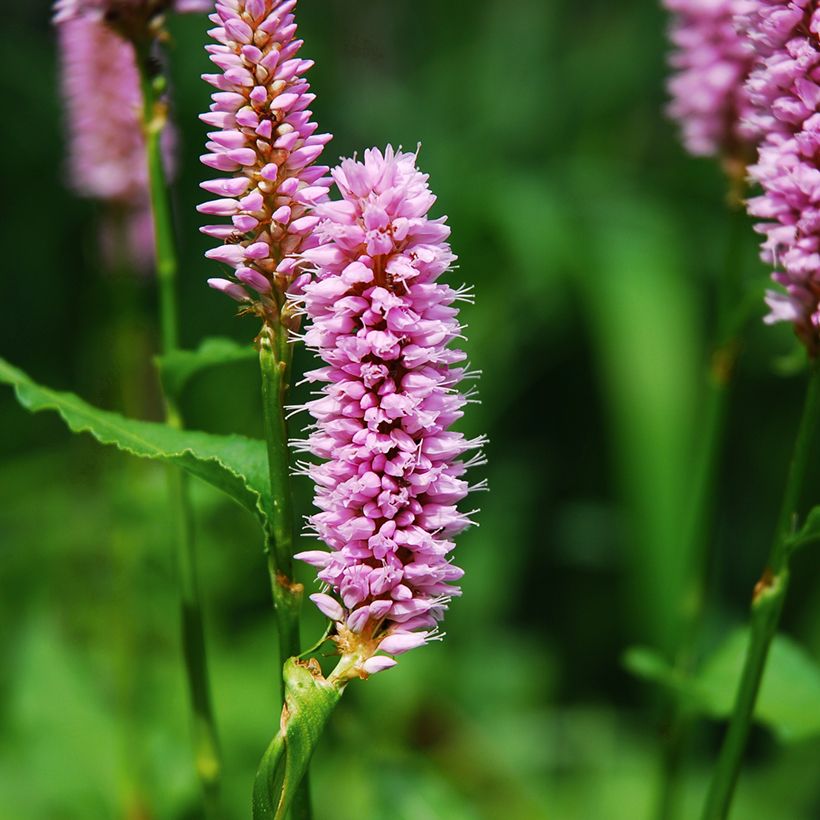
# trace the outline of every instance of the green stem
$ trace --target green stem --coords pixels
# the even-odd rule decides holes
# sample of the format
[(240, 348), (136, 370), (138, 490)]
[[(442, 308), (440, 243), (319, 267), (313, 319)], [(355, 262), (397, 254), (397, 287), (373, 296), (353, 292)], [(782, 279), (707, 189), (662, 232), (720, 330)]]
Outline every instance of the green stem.
[[(724, 268), (718, 282), (716, 333), (706, 376), (706, 392), (704, 413), (699, 429), (698, 448), (692, 484), (693, 490), (683, 545), (688, 561), (682, 613), (683, 619), (680, 646), (675, 659), (676, 672), (684, 679), (693, 673), (698, 637), (703, 614), (711, 530), (714, 516), (727, 412), (735, 363), (740, 345), (739, 337), (745, 317), (739, 314), (737, 306), (740, 299), (740, 267), (743, 239), (748, 226), (745, 212), (736, 201), (730, 205), (728, 239)], [(662, 761), (662, 776), (659, 802), (656, 816), (661, 820), (673, 818), (684, 750), (691, 728), (691, 720), (678, 701), (671, 707)]]
[(279, 637), (279, 643), (282, 662), (300, 653), (299, 618), (302, 588), (293, 582), (293, 556), (294, 548), (293, 517), (289, 468), (289, 450), (284, 408), (287, 392), (288, 360), (282, 360), (275, 336), (283, 334), (281, 327), (278, 334), (266, 326), (258, 339), (262, 382), (262, 398), (271, 490), (271, 498), (265, 542)]
[[(201, 783), (206, 814), (213, 818), (220, 817), (219, 788), (222, 767), (209, 683), (202, 607), (197, 575), (193, 519), (188, 478), (181, 470), (169, 466), (167, 474), (175, 540), (177, 569), (181, 603), (181, 636), (192, 714), (192, 729), (196, 769)], [(162, 349), (167, 354), (178, 347), (178, 332), (176, 294), (177, 258), (168, 183), (165, 172), (161, 140), (168, 115), (162, 95), (165, 79), (158, 73), (148, 45), (136, 47), (143, 102), (143, 121), (155, 242)], [(180, 429), (184, 423), (174, 396), (165, 395), (165, 418), (169, 426)]]
[[(285, 416), (285, 408), (292, 357), (292, 347), (288, 342), (286, 326), (281, 322), (281, 316), (276, 316), (273, 323), (266, 323), (258, 338), (265, 434), (267, 445), (271, 493), (269, 512), (269, 523), (264, 536), (277, 625), (281, 663), (300, 654), (299, 619), (303, 587), (293, 580), (294, 532), (288, 437)], [(306, 773), (295, 795), (292, 811), (292, 820), (311, 820), (311, 812), (308, 779)], [(280, 704), (285, 694), (280, 687)]]
[(784, 495), (767, 567), (755, 588), (751, 608), (750, 639), (730, 721), (722, 746), (702, 815), (703, 820), (724, 820), (728, 815), (739, 774), (756, 702), (770, 647), (776, 631), (787, 593), (789, 578), (789, 538), (793, 531), (811, 447), (820, 411), (820, 366), (813, 361), (806, 398), (787, 478)]

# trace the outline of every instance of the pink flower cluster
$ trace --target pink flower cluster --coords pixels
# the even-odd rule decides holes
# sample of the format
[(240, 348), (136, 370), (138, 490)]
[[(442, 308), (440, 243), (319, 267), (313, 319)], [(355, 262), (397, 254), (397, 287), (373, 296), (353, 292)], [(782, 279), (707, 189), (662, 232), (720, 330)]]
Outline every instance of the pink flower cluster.
[(472, 523), (457, 507), (471, 489), (463, 478), (466, 468), (483, 460), (480, 452), (465, 462), (461, 456), (482, 446), (482, 438), (470, 440), (450, 429), (469, 399), (456, 388), (465, 375), (464, 353), (448, 346), (461, 332), (454, 303), (466, 294), (437, 281), (455, 260), (446, 241), (450, 231), (443, 218), (431, 219), (426, 215), (436, 199), (415, 164), (415, 154), (366, 150), (363, 161), (345, 160), (332, 173), (342, 198), (313, 208), (320, 244), (301, 255), (316, 270), (301, 299), (310, 322), (304, 335), (307, 346), (316, 351), (326, 366), (307, 374), (308, 381), (324, 383), (320, 397), (305, 406), (316, 422), (301, 448), (323, 461), (300, 466), (315, 481), (317, 512), (309, 523), (331, 551), (311, 550), (296, 556), (317, 567), (328, 591), (311, 596), (322, 612), (337, 622), (339, 649), (356, 645), (363, 674), (372, 674), (395, 664), (392, 657), (431, 640), (463, 571), (451, 563), (452, 537)]
[(754, 0), (747, 3), (742, 21), (758, 51), (761, 60), (747, 82), (748, 97), (755, 108), (749, 123), (765, 137), (760, 145), (757, 163), (749, 168), (751, 177), (762, 186), (763, 194), (748, 200), (749, 213), (764, 220), (756, 229), (766, 237), (761, 250), (764, 260), (778, 268), (772, 277), (786, 292), (769, 292), (766, 300), (771, 310), (767, 322), (788, 321), (793, 323), (797, 334), (813, 356), (820, 352), (820, 169), (816, 166), (820, 145), (820, 11), (812, 0), (785, 2), (774, 0)]
[(93, 19), (75, 18), (58, 25), (58, 36), (61, 49), (63, 93), (67, 103), (71, 139), (70, 150), (71, 181), (81, 195), (130, 206), (147, 204), (147, 171), (141, 121), (142, 102), (133, 46), (105, 25)]
[(719, 153), (729, 156), (738, 155), (748, 137), (741, 123), (748, 109), (743, 84), (752, 65), (754, 50), (751, 43), (736, 32), (733, 18), (742, 0), (664, 0), (664, 6), (676, 16), (669, 35), (676, 49), (670, 57), (670, 64), (676, 71), (667, 85), (672, 98), (668, 112), (680, 125), (686, 150), (695, 155), (713, 155)]
[(330, 183), (325, 166), (314, 165), (331, 135), (317, 135), (309, 106), (315, 98), (303, 76), (313, 63), (297, 56), (303, 41), (295, 39), (297, 27), (292, 13), (297, 0), (218, 0), (210, 34), (218, 43), (208, 47), (212, 60), (222, 72), (203, 76), (216, 89), (210, 111), (201, 118), (217, 130), (210, 133), (203, 163), (229, 176), (203, 183), (202, 188), (219, 197), (198, 207), (202, 213), (231, 219), (229, 224), (209, 225), (200, 230), (224, 243), (205, 254), (234, 268), (234, 279), (211, 278), (209, 284), (237, 300), (254, 302), (263, 314), (268, 304), (292, 285), (299, 272), (296, 254), (316, 243), (310, 236), (319, 218), (309, 213), (310, 207), (326, 199)]
[(102, 22), (94, 18), (79, 17), (65, 20), (57, 26), (62, 63), (61, 78), (69, 129), (69, 167), (71, 184), (80, 195), (100, 200), (109, 207), (104, 219), (101, 236), (103, 252), (112, 265), (125, 254), (139, 269), (149, 269), (153, 262), (153, 229), (150, 211), (145, 146), (141, 123), (141, 96), (133, 46)]
[(179, 13), (190, 12), (207, 12), (213, 7), (213, 0), (57, 0), (55, 7), (55, 21), (61, 23), (65, 21), (82, 17), (101, 20), (110, 14), (132, 14), (136, 13), (149, 14), (159, 13), (169, 7), (174, 11)]
[[(145, 0), (59, 0), (55, 8), (61, 63), (60, 75), (68, 119), (70, 181), (78, 194), (103, 201), (109, 207), (103, 218), (101, 241), (103, 253), (111, 265), (118, 265), (125, 255), (137, 268), (150, 269), (154, 258), (153, 227), (149, 201), (147, 168), (141, 119), (142, 97), (134, 47), (119, 30), (107, 24), (107, 13), (122, 8), (137, 9), (147, 5)], [(211, 5), (204, 0), (178, 0), (172, 7), (177, 11), (202, 11)], [(163, 134), (166, 165), (171, 167), (175, 135), (169, 125)]]

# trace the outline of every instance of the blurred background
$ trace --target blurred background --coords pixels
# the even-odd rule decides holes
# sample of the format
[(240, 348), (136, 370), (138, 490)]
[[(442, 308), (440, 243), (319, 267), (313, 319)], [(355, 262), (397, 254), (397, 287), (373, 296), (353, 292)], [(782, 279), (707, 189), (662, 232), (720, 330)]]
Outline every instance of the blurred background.
[[(480, 526), (460, 538), (457, 561), (466, 569), (462, 598), (453, 602), (445, 640), (404, 657), (399, 669), (348, 689), (312, 766), (317, 817), (338, 820), (650, 818), (655, 802), (665, 724), (662, 691), (628, 673), (622, 661), (628, 647), (649, 645), (668, 657), (679, 616), (682, 537), (712, 327), (715, 283), (727, 253), (729, 219), (720, 167), (708, 160), (691, 160), (664, 116), (665, 16), (654, 4), (637, 0), (302, 0), (299, 19), (321, 128), (335, 133), (329, 158), (392, 142), (410, 148), (421, 142), (420, 162), (439, 198), (436, 214), (448, 214), (461, 267), (454, 276), (475, 286), (476, 304), (464, 309), (472, 365), (482, 370), (482, 404), (471, 406), (464, 429), (489, 435)], [(199, 818), (198, 787), (192, 769), (163, 468), (97, 447), (88, 436), (72, 437), (53, 415), (28, 416), (5, 387), (0, 391), (0, 817), (14, 819)], [(157, 348), (154, 281), (100, 273), (97, 208), (65, 188), (65, 137), (48, 1), (9, 4), (5, 7), (0, 81), (7, 107), (1, 149), (6, 293), (1, 303), (0, 352), (38, 381), (142, 418), (161, 418), (151, 359)], [(788, 327), (763, 328), (761, 302), (745, 336), (731, 405), (701, 650), (708, 653), (744, 622), (750, 591), (765, 560), (804, 386)], [(278, 661), (265, 562), (254, 520), (211, 486), (194, 485), (212, 679), (226, 762), (227, 818), (247, 818), (254, 769), (279, 720), (274, 707)], [(180, 167), (174, 194), (181, 241), (182, 338), (188, 348), (208, 335), (249, 343), (258, 328), (204, 284), (217, 271), (198, 232), (199, 181), (212, 175), (198, 160), (206, 128), (196, 119), (208, 107), (204, 17), (192, 15), (172, 21), (170, 53)], [(820, 817), (819, 741), (811, 732), (755, 728), (734, 814), (738, 819)], [(257, 371), (252, 361), (202, 373), (185, 393), (185, 413), (190, 427), (261, 436)], [(820, 655), (820, 551), (799, 556), (783, 627), (816, 657)], [(721, 734), (721, 723), (705, 718), (692, 737), (680, 784), (681, 817), (696, 817)], [(761, 290), (767, 272), (756, 259), (756, 239), (749, 225), (740, 254), (749, 290)], [(310, 486), (299, 480), (299, 514), (310, 510)], [(781, 692), (777, 701), (799, 710), (806, 701)], [(320, 618), (310, 615), (303, 634), (319, 637)]]

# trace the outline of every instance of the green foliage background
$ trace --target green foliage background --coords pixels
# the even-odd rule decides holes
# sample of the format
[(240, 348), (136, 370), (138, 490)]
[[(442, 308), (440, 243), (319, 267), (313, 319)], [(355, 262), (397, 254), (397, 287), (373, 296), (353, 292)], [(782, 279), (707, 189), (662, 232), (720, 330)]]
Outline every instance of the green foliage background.
[[(423, 146), (419, 157), (452, 227), (460, 279), (475, 284), (476, 304), (464, 310), (471, 360), (483, 372), (481, 405), (472, 406), (464, 428), (489, 435), (489, 494), (481, 496), (480, 527), (460, 538), (458, 556), (468, 574), (447, 621), (447, 640), (404, 657), (398, 670), (349, 688), (314, 763), (317, 817), (344, 820), (648, 818), (655, 793), (662, 728), (659, 692), (626, 673), (620, 657), (634, 643), (667, 649), (678, 617), (683, 522), (717, 278), (728, 242), (723, 174), (713, 162), (686, 157), (664, 116), (664, 16), (653, 3), (553, 0), (302, 0), (300, 19), (321, 128), (334, 132), (330, 158), (386, 143)], [(0, 402), (0, 816), (17, 819), (199, 818), (177, 634), (176, 593), (162, 467), (102, 450), (87, 436), (72, 438), (54, 417), (26, 415), (4, 389)], [(44, 384), (77, 392), (92, 403), (152, 420), (162, 416), (150, 358), (157, 350), (153, 281), (102, 275), (96, 240), (97, 208), (66, 191), (61, 102), (47, 1), (34, 0), (5, 8), (0, 73), (6, 112), (2, 140), (4, 283), (0, 352)], [(788, 329), (762, 327), (762, 302), (744, 343), (731, 409), (703, 649), (715, 648), (743, 621), (749, 593), (763, 565), (800, 403), (799, 356)], [(261, 542), (250, 514), (199, 482), (194, 486), (216, 705), (225, 750), (228, 818), (247, 818), (254, 767), (274, 730), (278, 658)], [(174, 195), (182, 245), (182, 335), (186, 347), (215, 334), (247, 343), (257, 331), (252, 320), (235, 318), (232, 303), (203, 285), (216, 268), (201, 257), (208, 241), (197, 232), (204, 127), (196, 117), (207, 106), (203, 17), (173, 20), (171, 58), (181, 163)], [(754, 733), (734, 816), (745, 819), (820, 817), (816, 733), (785, 743), (764, 727)], [(202, 373), (186, 389), (184, 409), (190, 427), (216, 432), (261, 435), (258, 378), (252, 362)], [(820, 552), (809, 549), (799, 556), (783, 627), (816, 658), (820, 655)], [(705, 722), (695, 738), (685, 772), (682, 817), (695, 817), (720, 735), (718, 723)], [(741, 258), (751, 292), (766, 282), (750, 226)], [(727, 698), (732, 676), (714, 667), (710, 681)], [(310, 487), (299, 484), (299, 514), (310, 509)], [(773, 700), (787, 704), (793, 696), (787, 677)], [(321, 621), (311, 614), (304, 634), (319, 636)], [(806, 500), (820, 502), (817, 470)], [(807, 716), (819, 702), (806, 683)]]

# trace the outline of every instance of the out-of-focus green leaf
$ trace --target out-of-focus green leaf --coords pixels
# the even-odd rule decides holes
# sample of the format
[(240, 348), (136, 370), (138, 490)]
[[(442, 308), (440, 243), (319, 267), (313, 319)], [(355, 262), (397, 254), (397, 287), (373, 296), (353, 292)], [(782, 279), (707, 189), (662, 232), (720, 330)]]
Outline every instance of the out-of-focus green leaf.
[(281, 728), (264, 754), (256, 776), (253, 792), (253, 820), (283, 820), (287, 817), (299, 786), (307, 770), (311, 758), (325, 726), (343, 691), (312, 670), (308, 664), (292, 658), (285, 663), (283, 674), (285, 689), (285, 709)]
[[(820, 668), (801, 646), (786, 635), (781, 634), (776, 636), (772, 644), (756, 708), (756, 718), (770, 727), (784, 741), (800, 740), (820, 733)], [(747, 629), (740, 629), (733, 633), (706, 662), (696, 680), (697, 692), (704, 705), (704, 710), (716, 718), (730, 715), (733, 704), (736, 686), (743, 666), (749, 634)]]
[(223, 365), (256, 360), (258, 354), (252, 345), (241, 345), (228, 338), (217, 337), (205, 339), (196, 350), (176, 350), (156, 358), (156, 360), (163, 386), (167, 393), (179, 397), (190, 380), (204, 370)]
[(676, 688), (678, 679), (668, 661), (658, 652), (652, 648), (641, 646), (627, 648), (623, 656), (622, 662), (625, 668), (636, 677), (648, 681)]
[[(820, 734), (820, 667), (801, 646), (787, 636), (781, 634), (776, 636), (772, 644), (755, 711), (755, 719), (768, 726), (784, 741), (796, 741)], [(625, 667), (638, 677), (672, 689), (696, 711), (720, 719), (728, 717), (732, 711), (736, 689), (742, 670), (749, 638), (748, 629), (744, 628), (736, 631), (706, 660), (698, 674), (689, 679), (680, 676), (658, 652), (640, 646), (628, 649), (623, 658)]]
[(815, 506), (809, 513), (802, 527), (788, 539), (787, 545), (789, 550), (793, 551), (809, 543), (820, 541), (820, 506)]
[(228, 494), (264, 522), (266, 518), (266, 499), (270, 495), (265, 446), (263, 442), (237, 435), (221, 436), (195, 431), (176, 430), (164, 424), (129, 419), (119, 414), (95, 408), (72, 393), (55, 391), (35, 383), (22, 371), (0, 358), (0, 382), (12, 386), (21, 405), (32, 412), (49, 410), (57, 412), (73, 432), (88, 432), (102, 444), (111, 445), (138, 457), (172, 462)]
[[(692, 433), (698, 382), (699, 334), (691, 276), (681, 268), (678, 236), (667, 214), (650, 203), (619, 199), (604, 214), (595, 208), (587, 215), (589, 236), (596, 239), (587, 252), (585, 267), (578, 272), (582, 301), (593, 340), (610, 417), (616, 467), (629, 509), (629, 565), (631, 614), (641, 637), (667, 649), (673, 646), (687, 562), (681, 523), (690, 489), (692, 458)], [(607, 192), (599, 192), (599, 205), (607, 203)]]

